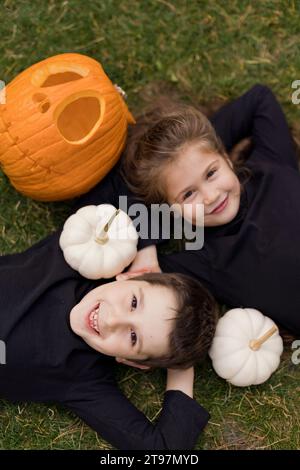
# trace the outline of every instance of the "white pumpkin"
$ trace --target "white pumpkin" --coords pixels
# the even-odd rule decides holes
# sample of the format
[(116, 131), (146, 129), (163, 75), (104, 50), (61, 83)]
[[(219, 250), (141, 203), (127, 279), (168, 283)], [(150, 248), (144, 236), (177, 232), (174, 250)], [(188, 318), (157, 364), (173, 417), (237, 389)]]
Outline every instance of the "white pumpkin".
[(59, 243), (64, 255), (66, 262), (83, 276), (90, 279), (110, 278), (121, 272), (132, 262), (136, 255), (137, 249), (138, 235), (133, 223), (127, 214), (123, 211), (109, 204), (103, 204), (97, 206), (93, 205), (82, 207), (74, 214), (67, 219), (64, 225), (60, 238)]
[(274, 322), (257, 310), (250, 308), (236, 308), (227, 312), (218, 322), (215, 335), (209, 353), (212, 360), (213, 366), (217, 374), (232, 384), (238, 386), (256, 385), (265, 382), (278, 367), (283, 349), (283, 343), (278, 331), (278, 329)]

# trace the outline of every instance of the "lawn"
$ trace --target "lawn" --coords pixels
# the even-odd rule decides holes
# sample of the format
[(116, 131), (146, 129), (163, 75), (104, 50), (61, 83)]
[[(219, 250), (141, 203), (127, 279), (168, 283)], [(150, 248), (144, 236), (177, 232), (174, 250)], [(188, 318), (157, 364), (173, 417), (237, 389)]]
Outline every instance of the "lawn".
[[(236, 97), (257, 82), (265, 83), (272, 88), (282, 105), (291, 125), (297, 132), (300, 128), (299, 114), (300, 105), (291, 104), (292, 82), (300, 78), (299, 36), (300, 32), (300, 2), (279, 0), (256, 2), (241, 0), (222, 1), (172, 0), (84, 0), (46, 1), (2, 0), (0, 11), (0, 79), (7, 83), (20, 72), (32, 64), (49, 56), (66, 52), (76, 52), (89, 55), (100, 61), (109, 77), (127, 91), (129, 107), (136, 113), (156, 96), (157, 90), (168, 90), (190, 102), (208, 104)], [(232, 387), (216, 376), (208, 360), (196, 369), (195, 398), (211, 412), (211, 420), (197, 443), (197, 449), (300, 449), (300, 367), (291, 362), (292, 350), (289, 342), (285, 347), (280, 367), (268, 382), (260, 386), (243, 388)], [(109, 445), (71, 413), (56, 405), (12, 404), (2, 400), (0, 404), (0, 449), (110, 449)], [(0, 172), (0, 253), (4, 254), (22, 251), (53, 231), (62, 223), (68, 211), (69, 202), (43, 203), (25, 198), (12, 188), (6, 176)], [(147, 374), (120, 366), (119, 374), (121, 386), (127, 395), (151, 420), (155, 420), (161, 409), (165, 380), (164, 371), (154, 371)]]

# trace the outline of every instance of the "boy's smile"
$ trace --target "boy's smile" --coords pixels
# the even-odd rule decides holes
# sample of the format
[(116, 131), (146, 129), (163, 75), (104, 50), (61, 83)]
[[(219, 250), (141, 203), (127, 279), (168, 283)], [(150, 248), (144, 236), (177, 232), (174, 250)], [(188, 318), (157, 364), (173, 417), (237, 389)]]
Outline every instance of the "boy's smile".
[(188, 144), (179, 154), (174, 163), (167, 166), (163, 173), (163, 177), (166, 182), (165, 186), (166, 188), (167, 199), (169, 204), (179, 204), (185, 218), (197, 225), (196, 209), (199, 204), (204, 204), (204, 226), (214, 226), (223, 225), (230, 222), (238, 213), (240, 202), (240, 183), (232, 168), (230, 161), (218, 154), (207, 151), (200, 144)]
[(99, 328), (99, 314), (101, 302), (98, 303), (97, 301), (97, 304), (94, 308), (93, 306), (92, 312), (88, 312), (87, 319), (87, 324), (91, 329), (95, 331), (101, 336), (101, 334)]

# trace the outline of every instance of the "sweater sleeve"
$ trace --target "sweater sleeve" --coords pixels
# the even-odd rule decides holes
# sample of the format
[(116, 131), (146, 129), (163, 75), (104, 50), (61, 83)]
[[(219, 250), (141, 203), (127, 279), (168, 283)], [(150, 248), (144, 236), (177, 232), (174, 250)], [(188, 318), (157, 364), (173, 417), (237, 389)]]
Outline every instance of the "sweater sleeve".
[(209, 418), (209, 413), (192, 398), (180, 391), (169, 391), (165, 392), (162, 410), (156, 424), (152, 424), (141, 411), (136, 408), (123, 394), (115, 384), (102, 384), (94, 392), (87, 395), (86, 390), (83, 395), (80, 390), (76, 391), (72, 400), (68, 402), (67, 406), (92, 428), (98, 432), (101, 436), (115, 447), (124, 450), (152, 450), (175, 449), (191, 449), (195, 446), (198, 436), (206, 424)]
[(183, 251), (167, 254), (158, 253), (158, 260), (161, 270), (168, 273), (182, 273), (197, 279), (201, 282), (210, 290), (212, 294), (216, 296), (215, 289), (211, 277), (211, 270), (210, 263), (205, 255), (204, 250), (185, 250)]
[(230, 151), (233, 146), (245, 137), (252, 137), (252, 140), (254, 149), (250, 159), (258, 157), (270, 160), (297, 169), (295, 149), (287, 123), (283, 112), (279, 104), (271, 90), (266, 86), (257, 84), (239, 98), (227, 104), (218, 111), (212, 118), (212, 123), (217, 133), (222, 140), (227, 151)]
[(71, 207), (72, 214), (80, 208), (88, 205), (111, 204), (125, 211), (132, 219), (139, 234), (138, 250), (154, 244), (158, 244), (164, 241), (167, 237), (161, 233), (158, 219), (152, 211), (139, 199), (129, 189), (120, 173), (120, 166), (118, 163), (98, 184), (87, 193), (76, 199)]

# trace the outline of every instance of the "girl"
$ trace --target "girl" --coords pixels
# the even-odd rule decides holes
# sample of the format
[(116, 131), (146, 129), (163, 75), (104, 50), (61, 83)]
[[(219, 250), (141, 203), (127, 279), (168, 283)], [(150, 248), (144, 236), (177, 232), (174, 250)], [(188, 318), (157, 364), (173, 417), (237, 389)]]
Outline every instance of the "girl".
[[(256, 85), (238, 99), (224, 106), (210, 121), (194, 107), (174, 104), (170, 109), (157, 109), (138, 120), (129, 137), (123, 165), (123, 169), (129, 188), (148, 203), (176, 203), (189, 209), (183, 213), (187, 218), (194, 220), (196, 204), (204, 204), (205, 239), (203, 249), (196, 251), (188, 251), (156, 257), (156, 250), (153, 245), (140, 252), (130, 269), (135, 270), (147, 265), (155, 270), (172, 271), (187, 273), (201, 280), (221, 302), (231, 307), (243, 306), (257, 308), (281, 325), (295, 333), (300, 333), (300, 181), (294, 145), (283, 113), (273, 94), (266, 86)], [(227, 155), (236, 143), (250, 135), (252, 139), (252, 150), (244, 168), (236, 167)]]

